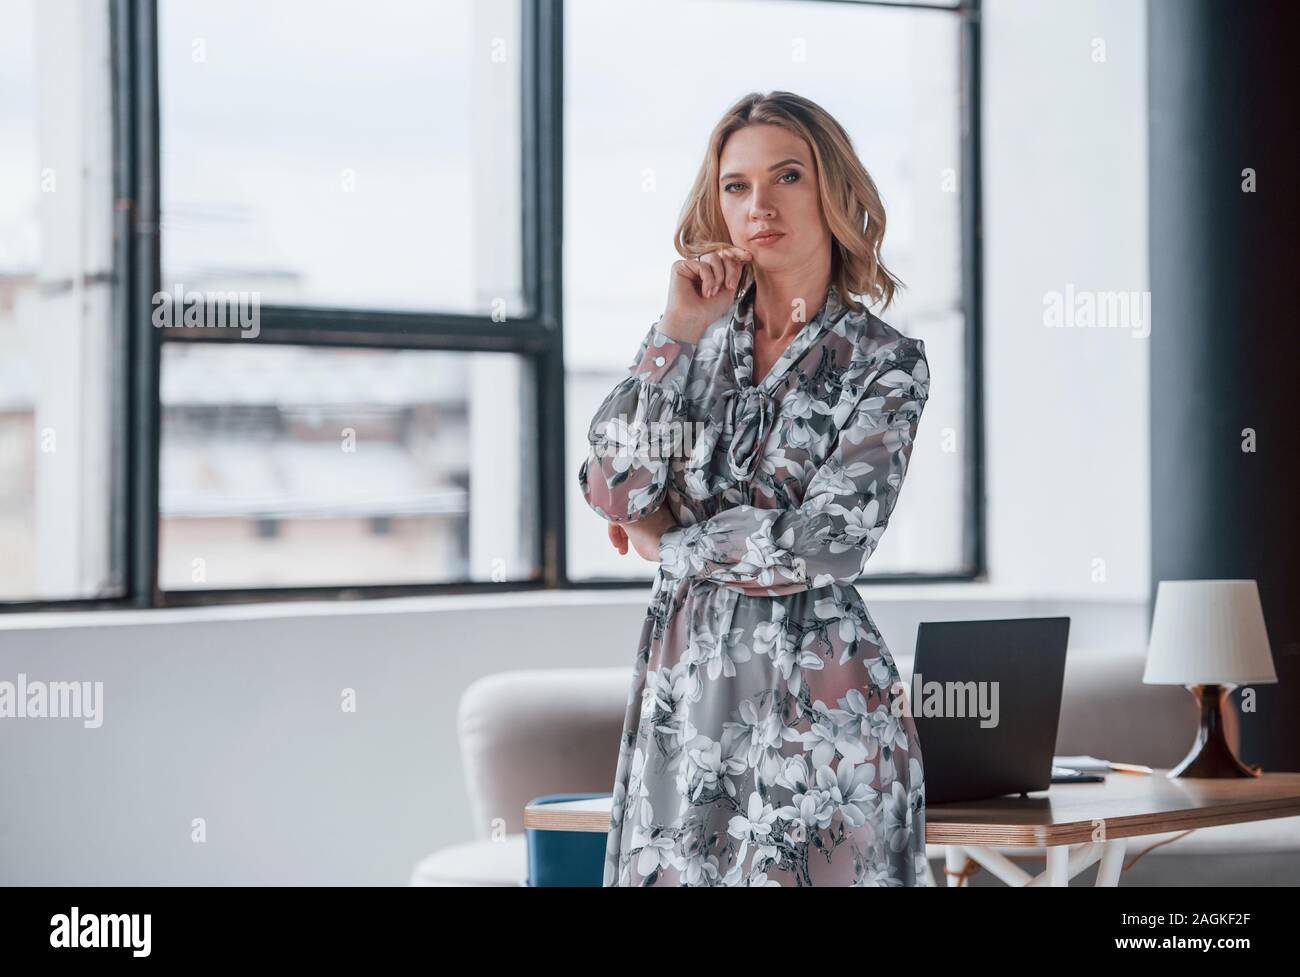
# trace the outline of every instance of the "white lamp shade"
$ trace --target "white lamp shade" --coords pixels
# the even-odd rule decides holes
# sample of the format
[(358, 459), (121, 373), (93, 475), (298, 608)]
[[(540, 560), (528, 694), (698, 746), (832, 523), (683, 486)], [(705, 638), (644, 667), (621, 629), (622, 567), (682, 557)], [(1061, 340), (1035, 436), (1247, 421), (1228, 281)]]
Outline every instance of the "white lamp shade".
[(1188, 685), (1207, 684), (1271, 684), (1277, 682), (1256, 580), (1161, 580), (1158, 586), (1143, 683)]

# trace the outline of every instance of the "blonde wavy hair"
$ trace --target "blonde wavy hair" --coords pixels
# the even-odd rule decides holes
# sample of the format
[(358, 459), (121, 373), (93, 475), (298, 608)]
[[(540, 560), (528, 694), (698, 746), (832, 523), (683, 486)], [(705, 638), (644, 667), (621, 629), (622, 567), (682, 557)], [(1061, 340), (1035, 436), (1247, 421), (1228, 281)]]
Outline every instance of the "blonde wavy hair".
[[(787, 91), (755, 92), (745, 95), (726, 112), (711, 133), (705, 158), (681, 212), (674, 247), (683, 258), (691, 259), (733, 244), (721, 211), (718, 177), (722, 147), (733, 133), (752, 124), (778, 124), (804, 140), (811, 149), (817, 176), (821, 206), (832, 236), (832, 279), (846, 305), (858, 313), (864, 308), (855, 296), (862, 296), (886, 309), (903, 283), (886, 268), (880, 256), (887, 220), (877, 187), (856, 152), (846, 131), (831, 115), (813, 101)], [(746, 288), (753, 276), (751, 265), (746, 264), (737, 291)]]

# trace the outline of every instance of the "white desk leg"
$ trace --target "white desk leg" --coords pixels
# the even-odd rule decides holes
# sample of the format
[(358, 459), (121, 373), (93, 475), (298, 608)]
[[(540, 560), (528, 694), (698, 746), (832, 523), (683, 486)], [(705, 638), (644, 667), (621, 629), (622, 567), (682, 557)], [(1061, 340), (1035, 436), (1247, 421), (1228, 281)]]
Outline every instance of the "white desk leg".
[(966, 865), (967, 857), (961, 846), (949, 844), (945, 848), (945, 860), (947, 887), (956, 887), (964, 885), (966, 879), (960, 878), (954, 874), (962, 871)]
[(1046, 848), (1048, 884), (1055, 887), (1068, 886), (1070, 877), (1069, 866), (1070, 846), (1066, 845), (1057, 845)]
[(1074, 845), (1065, 844), (1045, 847), (1046, 870), (1036, 876), (1031, 876), (1000, 852), (985, 846), (945, 845), (946, 884), (950, 887), (966, 886), (968, 881), (958, 876), (972, 859), (1008, 885), (1069, 887), (1069, 880), (1095, 861), (1100, 861), (1096, 886), (1117, 886), (1125, 850), (1125, 838)]
[(1103, 851), (1101, 857), (1095, 883), (1095, 887), (1118, 887), (1126, 846), (1126, 839), (1119, 838), (1102, 842)]

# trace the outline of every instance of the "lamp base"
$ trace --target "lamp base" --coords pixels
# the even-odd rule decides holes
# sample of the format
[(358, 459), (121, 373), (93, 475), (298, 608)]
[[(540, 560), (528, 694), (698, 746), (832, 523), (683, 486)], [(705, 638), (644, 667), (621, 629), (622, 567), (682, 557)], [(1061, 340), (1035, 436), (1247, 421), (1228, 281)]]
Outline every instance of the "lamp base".
[(1224, 709), (1232, 708), (1226, 699), (1232, 687), (1216, 684), (1186, 686), (1197, 699), (1200, 707), (1200, 725), (1196, 740), (1188, 754), (1179, 765), (1168, 772), (1168, 778), (1235, 778), (1258, 777), (1261, 771), (1246, 766), (1235, 755), (1224, 734), (1222, 718)]

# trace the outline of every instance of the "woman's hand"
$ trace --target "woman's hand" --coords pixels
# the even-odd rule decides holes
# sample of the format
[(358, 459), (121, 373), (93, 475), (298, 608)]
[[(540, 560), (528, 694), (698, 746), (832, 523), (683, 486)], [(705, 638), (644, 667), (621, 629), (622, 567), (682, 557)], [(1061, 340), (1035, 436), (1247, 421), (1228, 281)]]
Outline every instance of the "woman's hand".
[(609, 538), (620, 554), (626, 555), (629, 541), (638, 554), (644, 559), (651, 562), (659, 562), (659, 540), (663, 533), (678, 525), (670, 510), (669, 506), (665, 504), (649, 516), (636, 522), (621, 524), (609, 523)]
[(621, 524), (612, 523), (608, 523), (608, 534), (611, 542), (621, 555), (626, 555), (628, 550), (628, 536)]
[(719, 249), (694, 259), (674, 261), (670, 282), (668, 304), (659, 328), (668, 336), (686, 342), (698, 342), (706, 328), (727, 310), (734, 298), (744, 264), (753, 258), (752, 252), (744, 248), (733, 246)]

